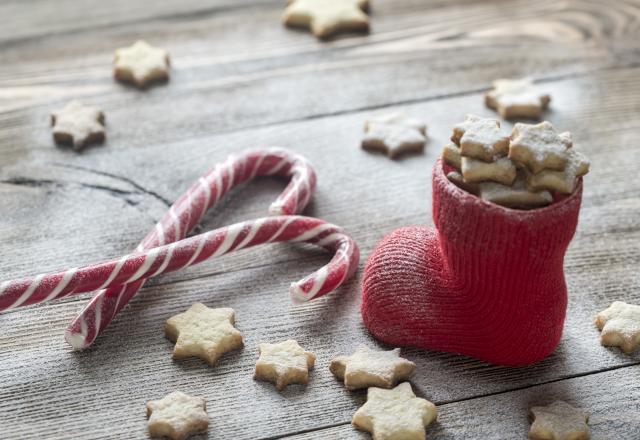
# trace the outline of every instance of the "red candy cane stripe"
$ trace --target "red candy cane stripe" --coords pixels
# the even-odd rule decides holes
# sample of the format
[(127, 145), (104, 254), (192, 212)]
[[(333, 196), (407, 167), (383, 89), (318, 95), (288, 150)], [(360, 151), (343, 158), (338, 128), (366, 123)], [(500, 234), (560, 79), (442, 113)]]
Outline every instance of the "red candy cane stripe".
[(101, 286), (108, 288), (117, 288), (151, 276), (178, 270), (233, 251), (265, 243), (280, 242), (306, 242), (334, 252), (332, 260), (318, 271), (291, 285), (290, 292), (294, 301), (306, 301), (319, 297), (336, 289), (355, 271), (360, 256), (356, 243), (338, 227), (319, 219), (301, 216), (274, 216), (238, 223), (169, 244), (109, 261), (73, 269), (3, 283), (0, 289), (0, 311), (13, 308), (92, 291)]

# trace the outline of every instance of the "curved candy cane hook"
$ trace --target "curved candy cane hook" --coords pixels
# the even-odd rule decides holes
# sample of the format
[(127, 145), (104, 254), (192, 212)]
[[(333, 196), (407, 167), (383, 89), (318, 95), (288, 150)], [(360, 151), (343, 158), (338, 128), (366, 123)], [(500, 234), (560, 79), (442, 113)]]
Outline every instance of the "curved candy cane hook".
[[(280, 147), (249, 151), (231, 156), (202, 177), (181, 196), (139, 245), (134, 254), (123, 257), (116, 261), (79, 268), (73, 268), (59, 273), (37, 276), (30, 279), (5, 282), (0, 285), (0, 310), (26, 305), (102, 288), (67, 328), (64, 338), (76, 349), (89, 347), (116, 315), (142, 287), (147, 278), (194, 264), (208, 258), (260, 243), (259, 239), (270, 230), (264, 225), (273, 225), (273, 219), (264, 219), (241, 223), (184, 240), (196, 247), (187, 249), (181, 241), (200, 221), (207, 210), (213, 206), (234, 186), (260, 176), (278, 176), (291, 177), (290, 183), (268, 210), (273, 215), (294, 214), (302, 211), (310, 199), (316, 184), (316, 176), (312, 166), (302, 157)], [(333, 290), (355, 271), (359, 256), (356, 244), (335, 226), (324, 223), (315, 225), (312, 221), (302, 222), (303, 217), (280, 217), (282, 230), (268, 238), (272, 241), (288, 241), (287, 237), (300, 241), (308, 241), (337, 252), (335, 257), (327, 266), (292, 286), (292, 296), (299, 300), (308, 300)], [(207, 254), (208, 240), (224, 235), (227, 239), (213, 253)], [(190, 255), (186, 261), (180, 260), (179, 252)], [(229, 241), (237, 231), (240, 241)], [(314, 228), (304, 231), (300, 228), (305, 224)], [(344, 270), (339, 263), (350, 262)], [(244, 228), (250, 228), (249, 235), (244, 235)], [(311, 232), (317, 227), (319, 236)], [(298, 230), (299, 235), (289, 235)]]

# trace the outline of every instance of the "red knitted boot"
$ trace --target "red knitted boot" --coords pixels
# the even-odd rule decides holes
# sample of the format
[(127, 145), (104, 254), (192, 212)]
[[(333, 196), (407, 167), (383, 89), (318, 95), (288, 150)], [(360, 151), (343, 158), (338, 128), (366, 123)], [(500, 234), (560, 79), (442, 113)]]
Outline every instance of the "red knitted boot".
[(567, 306), (567, 293), (563, 270), (564, 254), (576, 228), (581, 200), (582, 186), (581, 181), (570, 196), (547, 207), (527, 211), (508, 209), (485, 201), (460, 189), (448, 180), (440, 159), (433, 169), (433, 217), (437, 230), (417, 226), (398, 229), (383, 239), (369, 259), (364, 273), (362, 312), (364, 323), (376, 338), (392, 345), (408, 345), (469, 355), (492, 363), (513, 366), (531, 364), (544, 358), (555, 349), (561, 336)]

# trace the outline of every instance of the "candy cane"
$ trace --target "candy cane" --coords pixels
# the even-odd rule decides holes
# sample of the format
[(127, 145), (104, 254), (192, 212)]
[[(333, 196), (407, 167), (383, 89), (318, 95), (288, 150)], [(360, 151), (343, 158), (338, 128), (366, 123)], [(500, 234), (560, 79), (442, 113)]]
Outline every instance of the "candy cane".
[(338, 227), (319, 219), (302, 216), (274, 216), (238, 223), (142, 252), (138, 252), (116, 259), (86, 266), (3, 283), (0, 287), (0, 311), (91, 291), (103, 286), (108, 288), (125, 286), (136, 281), (164, 273), (172, 272), (233, 251), (265, 243), (284, 242), (306, 242), (334, 252), (334, 256), (328, 264), (312, 274), (291, 285), (290, 292), (293, 300), (303, 302), (319, 297), (334, 290), (355, 272), (359, 257), (359, 252), (356, 243)]

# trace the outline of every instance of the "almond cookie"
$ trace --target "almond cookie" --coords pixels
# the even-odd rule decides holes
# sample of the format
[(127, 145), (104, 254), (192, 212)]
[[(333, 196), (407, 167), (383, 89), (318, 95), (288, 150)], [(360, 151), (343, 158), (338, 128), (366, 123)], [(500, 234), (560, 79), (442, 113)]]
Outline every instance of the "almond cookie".
[(465, 182), (470, 183), (484, 182), (488, 181), (500, 183), (507, 185), (512, 185), (516, 178), (516, 167), (512, 161), (506, 157), (499, 158), (494, 162), (486, 162), (468, 157), (461, 157), (461, 171)]
[(511, 136), (511, 140), (508, 157), (514, 161), (527, 167), (532, 173), (536, 174), (546, 169), (558, 171), (563, 171), (568, 161), (567, 151), (572, 145), (571, 137), (569, 133), (558, 134), (554, 127), (547, 121), (535, 125), (519, 123), (515, 124)]
[(590, 164), (587, 158), (573, 148), (567, 150), (567, 163), (565, 169), (561, 171), (543, 170), (537, 174), (527, 173), (527, 182), (530, 188), (536, 190), (548, 190), (557, 191), (563, 194), (569, 194), (573, 192), (577, 179), (582, 176), (588, 173)]
[(410, 440), (422, 440), (426, 439), (425, 428), (437, 419), (437, 410), (434, 404), (424, 399), (416, 397), (409, 383), (405, 382), (390, 390), (372, 387), (367, 390), (367, 402), (353, 415), (352, 424), (359, 429), (371, 433), (375, 440), (393, 440), (397, 439)]
[(157, 48), (150, 45), (144, 41), (141, 40), (129, 47), (117, 49), (115, 53), (114, 64), (114, 77), (119, 81), (133, 84), (140, 88), (144, 88), (150, 84), (156, 82), (163, 82), (169, 80), (170, 61), (168, 53), (163, 49)]
[(254, 379), (271, 382), (275, 384), (277, 390), (283, 390), (287, 385), (296, 383), (303, 384), (308, 383), (309, 373), (309, 369), (313, 368), (316, 358), (315, 354), (304, 350), (295, 340), (288, 340), (276, 344), (264, 343), (259, 345), (260, 355), (256, 363)]
[(597, 314), (595, 321), (596, 326), (601, 330), (601, 344), (605, 346), (618, 346), (627, 354), (633, 353), (640, 345), (640, 306), (618, 301), (614, 301), (610, 307)]
[(543, 111), (548, 107), (551, 97), (546, 94), (542, 94), (538, 92), (530, 79), (526, 78), (522, 79), (500, 79), (493, 82), (494, 89), (485, 95), (485, 102), (488, 107), (498, 112), (504, 119), (520, 118), (539, 119)]
[(77, 100), (73, 100), (60, 110), (52, 112), (51, 117), (51, 124), (54, 141), (59, 144), (70, 145), (77, 151), (92, 143), (100, 143), (104, 142), (105, 136), (105, 117), (103, 112), (99, 109), (95, 107), (85, 106)]
[(232, 308), (220, 308), (212, 309), (200, 303), (195, 303), (185, 312), (174, 316), (167, 320), (165, 326), (165, 334), (167, 338), (175, 343), (173, 358), (178, 359), (190, 357), (199, 357), (213, 366), (224, 353), (242, 348), (244, 344), (242, 334), (234, 327), (235, 313)]
[(400, 348), (389, 351), (374, 351), (365, 346), (361, 346), (351, 356), (339, 356), (331, 361), (330, 370), (335, 377), (344, 381), (345, 388), (352, 390), (371, 387), (390, 388), (394, 386), (400, 381), (406, 380), (415, 370), (415, 363), (400, 357)]
[(288, 0), (288, 5), (283, 14), (283, 23), (288, 26), (309, 29), (317, 37), (323, 39), (328, 38), (340, 32), (369, 31), (369, 18), (366, 12), (369, 6), (368, 0)]
[(533, 422), (530, 429), (529, 436), (530, 440), (588, 440), (590, 437), (590, 431), (587, 424), (589, 417), (588, 413), (574, 407), (563, 401), (557, 401), (545, 407), (535, 407), (531, 408), (531, 415)]
[(174, 440), (183, 440), (194, 434), (207, 431), (209, 423), (209, 419), (206, 411), (206, 403), (204, 399), (190, 396), (182, 392), (176, 391), (159, 400), (151, 401), (146, 404), (147, 411), (149, 435), (153, 437), (168, 437)]
[(468, 157), (490, 162), (499, 157), (507, 155), (509, 148), (509, 137), (501, 132), (500, 127), (500, 123), (496, 120), (487, 118), (483, 118), (473, 115), (467, 115), (464, 122), (457, 124), (454, 128), (451, 140), (455, 143), (460, 146), (461, 154)]
[(365, 135), (362, 141), (362, 148), (368, 150), (379, 151), (387, 154), (390, 158), (394, 158), (406, 152), (421, 152), (424, 148), (426, 140), (426, 125), (416, 119), (408, 117), (401, 113), (396, 113), (380, 117), (368, 119), (365, 123)]

